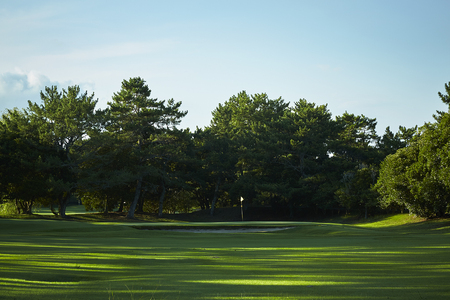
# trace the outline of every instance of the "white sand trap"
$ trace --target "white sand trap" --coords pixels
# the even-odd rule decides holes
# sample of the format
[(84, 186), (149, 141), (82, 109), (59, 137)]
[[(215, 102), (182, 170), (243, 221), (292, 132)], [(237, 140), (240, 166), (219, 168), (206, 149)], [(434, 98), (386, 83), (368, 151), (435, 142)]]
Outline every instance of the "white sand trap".
[(164, 229), (162, 230), (181, 232), (202, 233), (258, 233), (271, 232), (285, 230), (295, 228), (293, 227), (280, 227), (278, 228), (238, 228), (234, 229), (230, 228), (225, 229), (221, 228), (215, 229), (183, 229), (179, 228), (175, 229)]

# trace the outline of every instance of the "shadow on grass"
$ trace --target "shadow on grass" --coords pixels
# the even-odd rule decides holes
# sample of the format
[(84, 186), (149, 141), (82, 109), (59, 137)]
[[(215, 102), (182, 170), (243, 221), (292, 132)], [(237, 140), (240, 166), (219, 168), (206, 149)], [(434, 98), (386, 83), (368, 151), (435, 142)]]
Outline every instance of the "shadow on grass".
[(448, 299), (450, 295), (448, 280), (450, 276), (449, 235), (428, 235), (420, 230), (407, 236), (399, 236), (397, 232), (333, 225), (310, 225), (283, 232), (244, 234), (197, 234), (157, 231), (140, 231), (121, 226), (94, 225), (75, 222), (52, 222), (44, 220), (0, 220), (0, 242), (0, 288), (7, 299), (161, 299), (388, 299)]

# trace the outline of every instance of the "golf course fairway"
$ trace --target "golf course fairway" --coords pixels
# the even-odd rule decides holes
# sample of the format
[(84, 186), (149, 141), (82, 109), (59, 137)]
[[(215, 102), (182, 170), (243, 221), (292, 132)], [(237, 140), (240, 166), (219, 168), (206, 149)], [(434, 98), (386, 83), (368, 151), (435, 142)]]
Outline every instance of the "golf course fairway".
[(277, 299), (450, 299), (450, 228), (448, 222), (430, 225), (364, 226), (319, 223), (267, 222), (208, 224), (170, 224), (170, 226), (180, 225), (218, 227), (235, 225), (257, 227), (290, 227), (286, 230), (262, 232), (179, 232), (141, 227), (137, 229), (128, 224), (98, 223), (37, 219), (0, 219), (0, 299), (109, 299), (156, 299), (256, 299), (260, 300)]

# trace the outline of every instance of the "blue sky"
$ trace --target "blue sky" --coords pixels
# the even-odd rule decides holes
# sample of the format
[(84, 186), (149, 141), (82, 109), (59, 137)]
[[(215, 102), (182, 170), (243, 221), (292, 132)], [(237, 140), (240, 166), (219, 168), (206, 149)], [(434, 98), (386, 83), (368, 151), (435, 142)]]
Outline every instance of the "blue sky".
[(212, 110), (243, 89), (251, 94), (266, 92), (271, 100), (280, 97), (291, 103), (303, 98), (317, 104), (327, 104), (334, 116), (347, 112), (378, 119), (379, 135), (388, 125), (395, 133), (400, 125), (410, 127), (432, 121), (432, 115), (437, 110), (447, 110), (437, 95), (450, 80), (450, 17), (450, 1), (343, 0), (325, 1), (246, 1), (194, 1), (37, 1), (5, 0), (0, 3), (0, 112), (13, 107), (25, 108), (28, 100), (40, 103), (39, 93), (45, 86), (56, 85), (61, 88), (76, 84), (99, 99), (99, 107), (104, 108), (114, 92), (119, 91), (123, 79), (139, 76), (146, 80), (154, 98), (182, 101), (182, 109), (190, 111), (182, 123), (182, 127), (209, 126)]

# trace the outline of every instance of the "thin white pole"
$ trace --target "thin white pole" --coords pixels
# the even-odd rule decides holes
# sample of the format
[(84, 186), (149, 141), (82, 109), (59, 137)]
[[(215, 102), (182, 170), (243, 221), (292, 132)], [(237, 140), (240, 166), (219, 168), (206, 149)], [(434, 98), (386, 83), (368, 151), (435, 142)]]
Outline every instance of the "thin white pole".
[(244, 201), (243, 197), (240, 198), (241, 208), (241, 219), (243, 222), (243, 201)]

